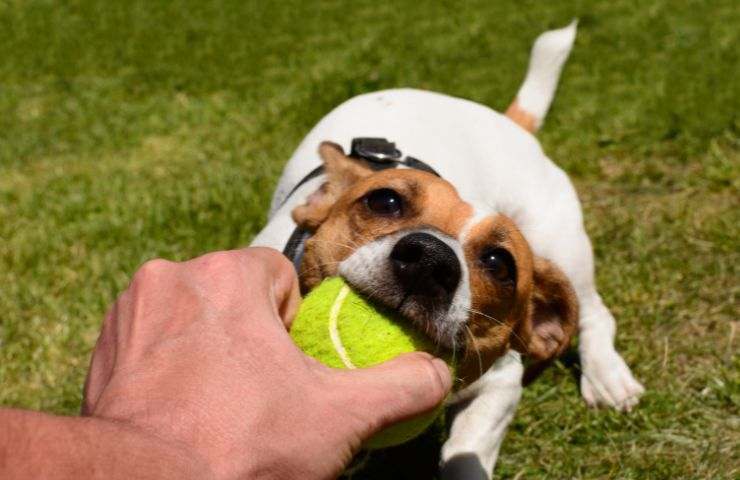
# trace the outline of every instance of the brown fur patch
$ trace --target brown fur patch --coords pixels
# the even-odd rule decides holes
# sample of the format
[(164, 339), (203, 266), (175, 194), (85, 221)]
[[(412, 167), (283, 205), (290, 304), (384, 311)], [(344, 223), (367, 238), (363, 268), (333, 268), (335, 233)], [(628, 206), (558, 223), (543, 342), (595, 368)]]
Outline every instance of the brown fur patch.
[[(345, 191), (332, 206), (320, 228), (307, 242), (300, 274), (302, 290), (308, 291), (325, 278), (336, 274), (339, 262), (345, 259), (358, 248), (379, 237), (406, 229), (432, 227), (452, 237), (457, 237), (466, 221), (472, 214), (472, 207), (462, 200), (449, 182), (426, 172), (407, 169), (397, 169), (378, 172), (360, 179)], [(367, 193), (380, 188), (392, 188), (404, 198), (405, 212), (400, 218), (391, 218), (375, 215), (368, 211), (362, 200)]]
[(322, 159), (327, 175), (327, 181), (321, 186), (319, 190), (313, 193), (306, 199), (306, 203), (295, 208), (292, 213), (292, 217), (296, 224), (310, 231), (315, 231), (324, 221), (340, 196), (351, 186), (362, 178), (370, 175), (374, 172), (361, 162), (345, 155), (341, 147), (333, 142), (322, 142), (319, 148), (319, 154)]
[(538, 125), (537, 118), (520, 107), (517, 98), (510, 105), (505, 113), (505, 115), (526, 130), (532, 133), (536, 132), (538, 129)]
[[(470, 229), (464, 247), (470, 277), (471, 301), (471, 312), (468, 323), (470, 334), (467, 338), (466, 354), (458, 368), (459, 375), (465, 383), (472, 382), (488, 369), (493, 362), (509, 348), (511, 338), (516, 332), (519, 323), (527, 316), (532, 287), (532, 271), (533, 257), (528, 244), (514, 224), (508, 217), (501, 215), (487, 217)], [(514, 286), (506, 286), (497, 282), (481, 267), (479, 259), (484, 250), (491, 247), (502, 248), (508, 251), (514, 259), (516, 266), (516, 282)]]
[(567, 349), (578, 325), (579, 306), (573, 287), (562, 271), (550, 261), (536, 257), (534, 266), (533, 287), (530, 316), (530, 321), (524, 323), (522, 327), (530, 331), (521, 331), (519, 335), (530, 338), (526, 351), (533, 359), (540, 361), (547, 361), (558, 357)]
[[(534, 257), (527, 242), (512, 220), (503, 215), (491, 215), (469, 228), (465, 236), (463, 250), (468, 271), (471, 296), (471, 310), (467, 324), (465, 356), (459, 361), (458, 374), (464, 386), (478, 379), (508, 348), (514, 348), (539, 360), (546, 360), (558, 355), (566, 348), (576, 326), (578, 308), (572, 288), (563, 274), (550, 262)], [(307, 241), (299, 275), (302, 292), (307, 292), (325, 278), (336, 275), (340, 263), (362, 246), (383, 236), (406, 230), (432, 228), (459, 240), (462, 231), (473, 214), (472, 206), (461, 199), (454, 187), (443, 179), (422, 171), (406, 169), (397, 169), (374, 172), (358, 161), (345, 156), (338, 144), (323, 143), (320, 152), (327, 170), (327, 182), (316, 192), (308, 197), (306, 203), (293, 211), (293, 217), (299, 225), (313, 231), (314, 235)], [(488, 248), (502, 248), (510, 253), (516, 265), (516, 280), (514, 284), (498, 282), (483, 267), (479, 258)], [(363, 200), (368, 193), (381, 188), (390, 188), (402, 196), (404, 208), (399, 216), (384, 216), (371, 212)]]

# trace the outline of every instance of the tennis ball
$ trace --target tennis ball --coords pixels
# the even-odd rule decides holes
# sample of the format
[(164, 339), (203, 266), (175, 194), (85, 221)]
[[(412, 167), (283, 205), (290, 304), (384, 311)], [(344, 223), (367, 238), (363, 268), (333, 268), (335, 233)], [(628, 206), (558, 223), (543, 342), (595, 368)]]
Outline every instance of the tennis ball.
[[(290, 334), (295, 343), (307, 354), (330, 367), (345, 369), (369, 367), (391, 359), (403, 353), (422, 350), (434, 353), (436, 348), (429, 338), (412, 327), (408, 321), (395, 321), (387, 312), (372, 305), (364, 298), (356, 293), (338, 276), (325, 280), (304, 298), (290, 330)], [(367, 449), (384, 448), (401, 444), (419, 435), (430, 426), (443, 410), (441, 405), (434, 411), (390, 427), (377, 434), (364, 444)]]

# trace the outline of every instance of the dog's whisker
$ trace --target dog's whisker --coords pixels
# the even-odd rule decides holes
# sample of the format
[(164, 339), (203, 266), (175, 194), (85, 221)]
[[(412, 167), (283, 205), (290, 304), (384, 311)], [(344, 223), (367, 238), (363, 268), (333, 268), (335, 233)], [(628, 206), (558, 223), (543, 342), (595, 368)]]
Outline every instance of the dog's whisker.
[(305, 276), (323, 268), (341, 263), (341, 261), (330, 261), (328, 262), (324, 262), (298, 272), (298, 277), (301, 278), (305, 277)]
[[(453, 366), (456, 365), (457, 355), (457, 349), (456, 340), (453, 336), (452, 341), (452, 350), (451, 363)], [(455, 381), (461, 381), (461, 379), (459, 378), (455, 378)]]
[(464, 324), (463, 326), (466, 332), (469, 336), (474, 350), (477, 356), (479, 368), (479, 376), (483, 376), (483, 363), (481, 354), (479, 349), (477, 345), (476, 339), (472, 332), (468, 326)]
[(504, 326), (507, 324), (506, 323), (492, 316), (486, 314), (477, 310), (467, 307), (463, 307), (467, 312), (479, 315), (491, 320), (495, 322), (500, 325)]
[(343, 243), (335, 241), (322, 239), (312, 239), (313, 242), (329, 244), (330, 245), (335, 245), (348, 249), (348, 250), (352, 250), (356, 249), (356, 246), (350, 245)]
[(349, 235), (345, 233), (338, 239), (342, 242), (346, 242), (346, 244), (348, 244), (350, 249), (354, 250), (360, 247), (360, 244), (356, 241), (349, 237)]
[[(480, 315), (486, 318), (495, 322), (500, 326), (509, 327), (506, 323), (492, 316), (488, 315), (484, 313), (471, 308), (465, 308), (470, 313)], [(522, 345), (526, 345), (527, 343), (521, 336), (517, 334), (517, 332), (512, 328), (510, 332), (516, 339), (520, 341)]]

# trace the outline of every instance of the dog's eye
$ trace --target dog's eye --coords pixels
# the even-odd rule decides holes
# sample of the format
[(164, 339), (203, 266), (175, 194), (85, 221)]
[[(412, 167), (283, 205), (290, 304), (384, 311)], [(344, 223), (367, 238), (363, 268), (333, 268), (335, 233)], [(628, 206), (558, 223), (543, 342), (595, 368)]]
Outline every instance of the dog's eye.
[(370, 191), (365, 198), (365, 203), (369, 210), (379, 215), (394, 216), (401, 214), (403, 206), (402, 198), (398, 193), (391, 189), (385, 188)]
[(507, 250), (500, 248), (492, 248), (484, 251), (480, 258), (481, 266), (496, 280), (503, 283), (514, 283), (516, 275), (516, 270), (513, 258)]

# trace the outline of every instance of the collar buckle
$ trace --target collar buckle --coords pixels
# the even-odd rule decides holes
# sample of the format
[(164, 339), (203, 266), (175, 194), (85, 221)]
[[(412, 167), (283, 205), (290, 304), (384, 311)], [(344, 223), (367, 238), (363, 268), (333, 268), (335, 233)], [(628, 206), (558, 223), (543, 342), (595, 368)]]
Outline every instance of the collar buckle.
[(396, 148), (395, 143), (391, 142), (384, 138), (366, 137), (361, 137), (352, 139), (350, 157), (360, 158), (368, 162), (381, 165), (386, 168), (391, 164), (401, 162), (402, 156), (402, 152)]
[[(375, 171), (396, 168), (401, 165), (430, 173), (438, 177), (440, 176), (430, 165), (418, 159), (408, 156), (404, 159), (402, 152), (396, 148), (395, 143), (391, 142), (384, 138), (370, 137), (360, 137), (352, 139), (350, 157), (366, 161), (371, 169)], [(293, 263), (297, 271), (299, 271), (304, 251), (306, 241), (310, 238), (311, 233), (296, 226), (283, 251), (283, 252)], [(283, 203), (300, 187), (310, 180), (325, 173), (323, 164), (313, 170), (296, 185), (286, 197)]]

